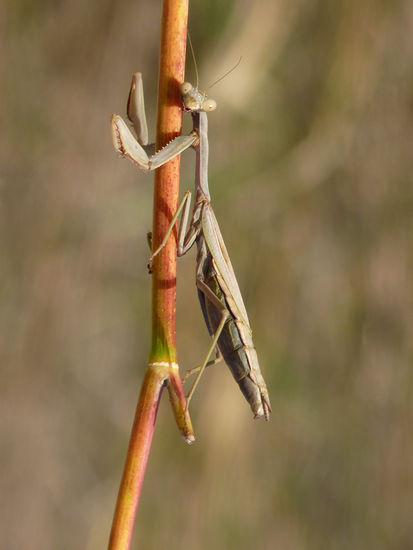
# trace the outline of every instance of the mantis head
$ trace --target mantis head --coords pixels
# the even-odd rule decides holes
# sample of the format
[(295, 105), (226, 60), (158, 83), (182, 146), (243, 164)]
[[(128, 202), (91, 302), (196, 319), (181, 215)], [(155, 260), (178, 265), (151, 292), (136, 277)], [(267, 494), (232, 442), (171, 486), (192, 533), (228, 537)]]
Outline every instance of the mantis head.
[(183, 107), (185, 111), (202, 111), (207, 112), (214, 111), (217, 106), (215, 100), (208, 98), (206, 94), (201, 92), (196, 88), (194, 88), (189, 82), (185, 82), (181, 85), (180, 89), (182, 97)]

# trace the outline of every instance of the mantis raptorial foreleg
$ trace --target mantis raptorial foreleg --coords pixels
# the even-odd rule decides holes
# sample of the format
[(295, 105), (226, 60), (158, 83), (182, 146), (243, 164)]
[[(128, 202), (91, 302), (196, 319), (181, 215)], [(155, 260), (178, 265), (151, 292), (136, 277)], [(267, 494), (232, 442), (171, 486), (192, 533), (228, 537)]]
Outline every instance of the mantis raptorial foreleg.
[(115, 150), (120, 154), (130, 160), (140, 168), (146, 171), (154, 170), (169, 161), (189, 147), (197, 140), (196, 134), (192, 133), (185, 136), (178, 136), (159, 151), (154, 152), (154, 144), (148, 145), (148, 134), (145, 111), (142, 78), (142, 74), (138, 72), (133, 75), (127, 110), (129, 120), (131, 121), (136, 134), (136, 139), (125, 122), (119, 115), (112, 115), (111, 123), (112, 139)]
[(133, 126), (136, 133), (138, 142), (143, 146), (148, 146), (148, 132), (144, 100), (144, 95), (142, 75), (140, 72), (135, 72), (132, 77), (132, 81), (127, 104), (127, 115)]

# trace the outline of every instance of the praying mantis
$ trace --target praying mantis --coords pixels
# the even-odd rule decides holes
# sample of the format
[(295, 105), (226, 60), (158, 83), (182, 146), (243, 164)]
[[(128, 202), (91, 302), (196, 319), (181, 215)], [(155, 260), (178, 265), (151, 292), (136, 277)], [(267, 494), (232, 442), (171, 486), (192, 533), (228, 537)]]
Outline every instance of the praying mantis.
[(188, 222), (191, 199), (191, 191), (186, 192), (173, 218), (159, 247), (152, 253), (149, 264), (165, 245), (180, 215), (181, 216), (178, 233), (177, 254), (181, 257), (197, 242), (196, 283), (202, 313), (212, 340), (202, 365), (197, 369), (198, 373), (187, 398), (187, 407), (205, 367), (216, 362), (222, 357), (208, 362), (216, 347), (226, 363), (250, 406), (255, 418), (263, 417), (268, 421), (271, 408), (267, 387), (261, 373), (247, 313), (235, 275), (218, 223), (211, 205), (208, 181), (208, 125), (207, 112), (216, 110), (216, 102), (187, 82), (181, 84), (182, 108), (193, 116), (193, 130), (187, 135), (177, 137), (158, 152), (148, 145), (148, 138), (141, 73), (134, 73), (127, 108), (128, 117), (136, 133), (137, 140), (119, 115), (113, 115), (111, 121), (112, 139), (115, 150), (145, 171), (156, 169), (192, 146), (196, 150), (195, 196), (191, 220)]

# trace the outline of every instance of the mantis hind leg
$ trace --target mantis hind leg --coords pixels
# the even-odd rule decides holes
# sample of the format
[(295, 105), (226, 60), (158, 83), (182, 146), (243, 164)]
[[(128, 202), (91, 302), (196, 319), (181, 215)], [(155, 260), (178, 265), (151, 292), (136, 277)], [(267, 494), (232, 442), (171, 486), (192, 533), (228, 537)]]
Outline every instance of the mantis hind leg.
[[(216, 347), (216, 355), (215, 359), (209, 360), (205, 366), (205, 368), (216, 365), (217, 364), (223, 360), (223, 357), (218, 347)], [(184, 384), (189, 377), (196, 373), (200, 371), (202, 367), (202, 365), (197, 367), (190, 369), (187, 370), (183, 378), (182, 379), (182, 384)]]
[(215, 363), (218, 361), (209, 361), (214, 349), (217, 345), (217, 343), (228, 317), (228, 311), (222, 303), (212, 291), (205, 283), (200, 276), (198, 276), (196, 281), (198, 289), (204, 294), (206, 300), (208, 300), (221, 312), (222, 316), (218, 326), (212, 338), (212, 340), (204, 360), (201, 366), (194, 370), (199, 372), (190, 390), (186, 399), (187, 401), (187, 408), (195, 390), (204, 371), (207, 366)]

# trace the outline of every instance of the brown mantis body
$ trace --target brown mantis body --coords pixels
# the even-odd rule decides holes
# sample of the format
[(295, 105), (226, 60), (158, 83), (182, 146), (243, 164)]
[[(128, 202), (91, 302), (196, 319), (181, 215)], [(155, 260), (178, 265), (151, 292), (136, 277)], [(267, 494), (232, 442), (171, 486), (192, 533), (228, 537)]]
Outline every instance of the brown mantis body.
[(140, 73), (135, 73), (128, 104), (128, 114), (137, 134), (137, 142), (121, 118), (114, 114), (112, 118), (112, 136), (115, 149), (144, 170), (151, 170), (165, 163), (192, 145), (196, 151), (195, 196), (192, 216), (187, 230), (191, 197), (191, 193), (187, 191), (176, 212), (161, 244), (151, 257), (150, 262), (165, 244), (179, 216), (181, 220), (179, 226), (177, 252), (179, 257), (183, 255), (197, 242), (196, 285), (203, 315), (212, 340), (203, 363), (187, 398), (188, 404), (200, 378), (216, 346), (226, 362), (253, 412), (255, 418), (264, 417), (268, 421), (271, 408), (267, 388), (260, 369), (248, 317), (230, 259), (211, 205), (208, 183), (208, 124), (206, 112), (216, 109), (216, 103), (209, 99), (190, 84), (185, 82), (181, 87), (182, 98), (184, 109), (191, 112), (193, 120), (193, 131), (187, 136), (178, 137), (160, 151), (148, 157), (146, 150), (147, 138), (146, 122), (143, 105), (143, 91)]

